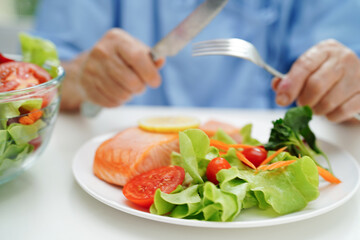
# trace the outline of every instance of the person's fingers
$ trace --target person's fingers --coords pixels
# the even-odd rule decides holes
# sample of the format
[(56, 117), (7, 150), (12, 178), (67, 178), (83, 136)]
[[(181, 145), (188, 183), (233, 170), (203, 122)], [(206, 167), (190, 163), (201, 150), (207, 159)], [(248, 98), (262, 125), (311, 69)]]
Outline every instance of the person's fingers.
[(314, 72), (325, 62), (328, 57), (328, 52), (323, 50), (321, 46), (317, 45), (312, 47), (295, 61), (287, 75), (283, 78), (277, 86), (276, 97), (276, 101), (279, 105), (286, 106), (292, 103), (299, 95), (308, 77)]
[(119, 56), (123, 59), (125, 63), (129, 65), (145, 83), (152, 87), (158, 87), (161, 82), (161, 78), (157, 68), (151, 57), (149, 47), (148, 47), (122, 30), (117, 29), (109, 32), (109, 37), (116, 39), (113, 41), (118, 41), (116, 47), (116, 51)]
[(273, 90), (276, 92), (278, 86), (282, 79), (278, 77), (274, 77), (272, 80), (271, 85)]
[[(335, 84), (319, 101), (313, 108), (315, 114), (322, 115), (326, 115), (333, 111), (344, 103), (350, 97), (360, 92), (360, 70), (359, 68), (360, 62), (356, 55), (350, 50), (345, 50), (339, 58), (340, 60), (339, 66), (344, 68), (344, 73), (340, 81)], [(360, 105), (360, 101), (358, 104)]]
[[(89, 55), (88, 59), (82, 70), (82, 75), (80, 78), (81, 84), (86, 93), (88, 99), (93, 102), (106, 107), (112, 107), (117, 106), (123, 103), (131, 97), (131, 93), (123, 87), (116, 84), (116, 80), (109, 74), (108, 67), (110, 59), (103, 57), (104, 51), (103, 53), (100, 47), (96, 47)], [(103, 61), (97, 61), (100, 56)]]
[(360, 113), (360, 93), (357, 93), (354, 95), (349, 99), (334, 110), (326, 115), (327, 118), (331, 121), (339, 123), (342, 122), (352, 119), (354, 115)]
[(161, 69), (165, 64), (166, 60), (163, 56), (162, 58), (159, 58), (159, 59), (155, 61), (155, 64), (158, 69)]
[(91, 54), (93, 53), (89, 53), (89, 55), (82, 68), (80, 72), (80, 76), (79, 77), (80, 81), (79, 82), (85, 95), (84, 97), (92, 102), (96, 103), (103, 106), (106, 106), (110, 104), (111, 100), (106, 96), (103, 97), (103, 92), (99, 88), (97, 84), (98, 81), (100, 81), (102, 72), (102, 68), (97, 64), (95, 64), (95, 62), (91, 60)]
[(334, 85), (342, 79), (344, 72), (344, 68), (339, 63), (339, 59), (337, 55), (333, 56), (330, 56), (328, 60), (323, 63), (316, 71), (309, 76), (302, 89), (298, 97), (297, 101), (298, 105), (307, 105), (311, 107), (315, 106)]
[(109, 61), (106, 65), (107, 71), (110, 78), (115, 84), (114, 88), (120, 87), (126, 89), (129, 93), (133, 94), (137, 94), (142, 92), (144, 91), (146, 86), (144, 82), (138, 77), (136, 73), (125, 64), (122, 60), (118, 58), (114, 58), (113, 60)]
[[(144, 84), (137, 78), (133, 72), (128, 69), (125, 65), (118, 65), (113, 63), (104, 62), (102, 67), (105, 71), (101, 80), (96, 82), (99, 89), (106, 93), (107, 97), (112, 100), (112, 105), (107, 107), (112, 107), (120, 105), (124, 103), (129, 100), (134, 93), (141, 92)], [(125, 84), (128, 83), (123, 80), (129, 81), (130, 79), (130, 84)], [(109, 69), (113, 69), (110, 72)], [(103, 81), (105, 77), (106, 81)]]
[(102, 86), (97, 83), (101, 82), (101, 77), (97, 75), (93, 75), (90, 77), (92, 77), (91, 81), (93, 84), (91, 85), (88, 83), (84, 85), (83, 86), (86, 92), (86, 96), (88, 100), (99, 105), (106, 107), (114, 107), (116, 104), (117, 99), (112, 98), (113, 96), (109, 94), (104, 90)]

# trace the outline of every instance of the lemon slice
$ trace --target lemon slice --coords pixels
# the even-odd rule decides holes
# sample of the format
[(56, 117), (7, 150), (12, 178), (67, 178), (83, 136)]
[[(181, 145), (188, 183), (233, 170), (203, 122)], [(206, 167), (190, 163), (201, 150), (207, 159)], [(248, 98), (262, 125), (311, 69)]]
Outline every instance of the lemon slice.
[(153, 117), (141, 119), (139, 122), (139, 127), (144, 130), (153, 132), (166, 133), (173, 133), (181, 131), (192, 128), (196, 128), (200, 126), (200, 121), (196, 118), (184, 116), (169, 116), (165, 117)]

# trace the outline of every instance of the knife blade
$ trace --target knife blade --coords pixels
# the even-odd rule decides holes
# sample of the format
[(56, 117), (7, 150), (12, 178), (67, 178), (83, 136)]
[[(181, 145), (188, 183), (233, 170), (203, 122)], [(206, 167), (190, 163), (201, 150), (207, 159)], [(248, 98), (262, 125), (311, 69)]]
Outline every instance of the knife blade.
[(154, 60), (161, 58), (159, 57), (173, 56), (177, 54), (180, 50), (184, 48), (187, 43), (193, 39), (196, 35), (208, 25), (217, 14), (221, 11), (228, 1), (229, 0), (207, 0), (199, 6), (187, 17), (177, 26), (154, 46), (151, 50), (151, 54)]
[[(207, 0), (200, 5), (188, 16), (178, 25), (169, 33), (163, 38), (151, 49), (150, 53), (154, 61), (155, 61), (162, 57), (170, 56), (174, 56), (182, 49), (202, 30), (209, 24), (212, 20), (224, 7), (229, 0)], [(96, 116), (101, 111), (102, 107), (98, 105), (92, 103), (86, 100), (81, 106), (81, 114), (86, 117), (91, 118)]]

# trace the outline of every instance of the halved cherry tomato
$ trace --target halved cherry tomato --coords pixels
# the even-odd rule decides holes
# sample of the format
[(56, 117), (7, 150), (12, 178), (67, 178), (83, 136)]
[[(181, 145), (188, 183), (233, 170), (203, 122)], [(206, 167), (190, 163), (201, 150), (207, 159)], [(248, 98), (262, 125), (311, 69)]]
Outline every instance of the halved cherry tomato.
[(185, 172), (183, 168), (178, 166), (166, 166), (155, 169), (149, 171), (139, 175), (130, 180), (128, 183), (126, 183), (123, 189), (123, 193), (126, 198), (132, 202), (138, 205), (145, 207), (150, 207), (154, 200), (155, 191), (159, 188), (162, 192), (167, 193), (171, 193), (179, 185), (184, 181), (185, 176)]
[(40, 84), (50, 80), (51, 78), (50, 74), (44, 69), (36, 65), (31, 63), (21, 62), (7, 62), (0, 64), (0, 92), (2, 92), (20, 89), (26, 88)]
[(255, 167), (257, 167), (265, 160), (267, 156), (267, 151), (263, 148), (265, 147), (258, 146), (260, 147), (248, 148), (243, 150), (242, 152), (245, 157), (252, 163), (253, 163)]
[(206, 176), (208, 180), (216, 185), (219, 183), (216, 177), (216, 175), (219, 171), (223, 169), (227, 169), (231, 168), (231, 166), (226, 159), (225, 159), (221, 157), (217, 157), (217, 158), (212, 159), (209, 163), (207, 167), (206, 174)]

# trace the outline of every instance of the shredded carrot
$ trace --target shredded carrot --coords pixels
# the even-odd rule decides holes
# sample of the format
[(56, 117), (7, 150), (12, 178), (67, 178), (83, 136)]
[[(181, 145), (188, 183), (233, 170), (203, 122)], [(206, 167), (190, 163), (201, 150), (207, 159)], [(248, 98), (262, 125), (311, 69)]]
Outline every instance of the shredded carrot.
[(260, 166), (263, 165), (264, 165), (268, 163), (273, 159), (279, 154), (284, 151), (287, 147), (283, 147), (283, 148), (278, 149), (276, 152), (266, 158), (260, 165)]
[(34, 123), (34, 120), (27, 116), (22, 116), (24, 117), (19, 118), (19, 123), (25, 125), (30, 125)]
[(222, 142), (214, 139), (210, 139), (210, 145), (215, 147), (221, 150), (225, 150), (226, 151), (230, 148), (228, 144)]
[(238, 148), (246, 149), (249, 148), (253, 148), (257, 146), (255, 146), (243, 144), (229, 144), (229, 147)]
[(318, 171), (320, 176), (325, 180), (331, 183), (335, 183), (336, 184), (341, 183), (341, 181), (333, 175), (330, 172), (323, 168), (319, 166), (317, 166)]
[(257, 147), (255, 146), (243, 144), (227, 144), (218, 140), (212, 139), (210, 139), (210, 145), (213, 146), (214, 146), (220, 149), (225, 149), (227, 150), (232, 147), (235, 148), (240, 148), (244, 149)]
[(258, 170), (266, 170), (266, 168), (270, 165), (260, 165), (262, 166), (258, 166), (257, 169)]
[(28, 115), (30, 119), (31, 118), (34, 122), (41, 118), (41, 117), (43, 113), (41, 110), (37, 109), (33, 109), (33, 111), (32, 109)]
[(265, 170), (271, 170), (286, 166), (287, 166), (295, 162), (297, 160), (288, 160), (286, 161), (280, 161), (273, 163), (269, 165), (263, 165), (258, 168), (258, 169)]
[(252, 163), (239, 151), (237, 151), (236, 154), (239, 159), (244, 163), (246, 164), (253, 169), (257, 169), (256, 168), (253, 163)]

